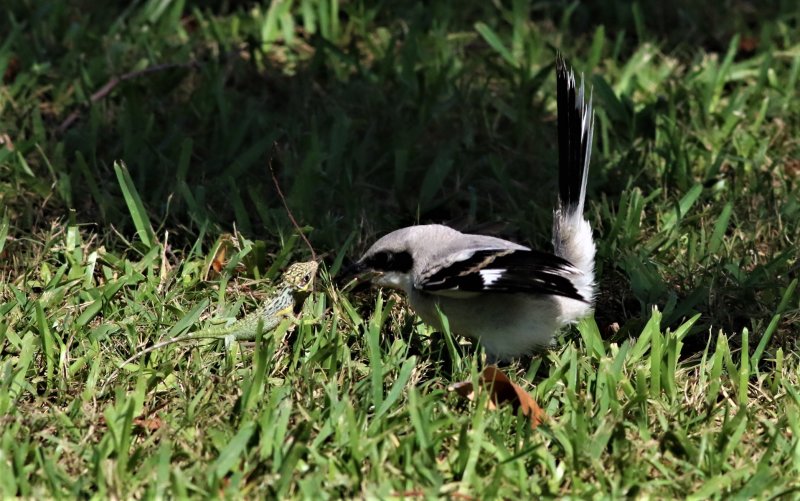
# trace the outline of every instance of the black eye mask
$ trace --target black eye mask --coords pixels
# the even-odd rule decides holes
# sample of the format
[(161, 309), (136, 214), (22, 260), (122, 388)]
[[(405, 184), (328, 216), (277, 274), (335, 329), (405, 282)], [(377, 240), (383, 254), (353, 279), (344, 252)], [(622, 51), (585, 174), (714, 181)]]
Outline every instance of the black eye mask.
[(413, 264), (413, 260), (411, 256), (408, 252), (400, 252), (396, 253), (388, 252), (379, 252), (365, 259), (364, 265), (377, 271), (386, 272), (394, 271), (398, 272), (405, 273), (411, 270)]

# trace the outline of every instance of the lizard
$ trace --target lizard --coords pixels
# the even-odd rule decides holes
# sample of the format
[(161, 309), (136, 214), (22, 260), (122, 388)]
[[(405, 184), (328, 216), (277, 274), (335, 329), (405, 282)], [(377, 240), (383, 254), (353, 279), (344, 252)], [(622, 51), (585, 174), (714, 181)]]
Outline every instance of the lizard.
[(302, 305), (307, 295), (311, 292), (319, 265), (316, 261), (292, 263), (287, 269), (282, 276), (274, 294), (258, 309), (229, 325), (214, 326), (174, 337), (157, 343), (133, 355), (123, 362), (106, 380), (101, 390), (102, 394), (108, 381), (114, 380), (122, 368), (128, 364), (147, 354), (171, 344), (198, 339), (225, 339), (227, 344), (232, 341), (254, 341), (260, 323), (262, 332), (267, 332), (278, 327), (283, 320), (292, 316), (296, 306)]

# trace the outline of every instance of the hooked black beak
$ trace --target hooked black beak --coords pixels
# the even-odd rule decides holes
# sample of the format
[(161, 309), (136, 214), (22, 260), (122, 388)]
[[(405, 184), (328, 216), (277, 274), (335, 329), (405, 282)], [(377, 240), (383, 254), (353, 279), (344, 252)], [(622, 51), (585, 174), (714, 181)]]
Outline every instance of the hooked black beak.
[(355, 288), (367, 283), (375, 276), (376, 272), (362, 262), (355, 262), (343, 268), (338, 275), (336, 279), (337, 286), (341, 289)]
[(369, 269), (363, 262), (358, 261), (352, 263), (349, 265), (342, 268), (339, 275), (343, 278), (352, 277), (359, 274), (363, 273)]

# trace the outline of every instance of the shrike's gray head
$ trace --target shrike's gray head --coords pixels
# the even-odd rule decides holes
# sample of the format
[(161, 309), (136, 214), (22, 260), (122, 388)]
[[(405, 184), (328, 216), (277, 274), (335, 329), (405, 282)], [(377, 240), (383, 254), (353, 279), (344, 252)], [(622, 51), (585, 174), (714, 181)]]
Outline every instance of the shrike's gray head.
[(354, 272), (371, 274), (370, 280), (375, 285), (400, 289), (408, 293), (412, 289), (415, 270), (419, 270), (433, 259), (432, 250), (442, 250), (446, 248), (449, 241), (462, 234), (457, 231), (442, 225), (421, 225), (403, 228), (392, 232), (384, 236), (374, 243), (357, 262)]

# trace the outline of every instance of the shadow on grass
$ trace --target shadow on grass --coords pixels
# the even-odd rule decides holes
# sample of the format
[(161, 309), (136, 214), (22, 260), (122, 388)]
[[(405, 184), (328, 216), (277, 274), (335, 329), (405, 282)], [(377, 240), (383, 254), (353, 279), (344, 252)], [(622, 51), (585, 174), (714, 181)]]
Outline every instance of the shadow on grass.
[[(602, 7), (521, 2), (507, 9), (481, 3), (459, 8), (438, 3), (410, 8), (401, 2), (343, 4), (329, 26), (298, 26), (294, 43), (263, 43), (265, 20), (249, 2), (225, 2), (214, 7), (155, 13), (142, 8), (68, 7), (56, 2), (39, 2), (34, 13), (23, 3), (14, 3), (8, 14), (10, 48), (1, 54), (17, 60), (17, 73), (4, 76), (11, 93), (21, 102), (11, 129), (21, 156), (41, 179), (28, 185), (43, 198), (51, 186), (56, 188), (55, 215), (65, 206), (77, 208), (80, 220), (101, 222), (132, 233), (112, 168), (115, 158), (126, 162), (155, 227), (175, 229), (174, 245), (186, 245), (201, 231), (237, 228), (248, 236), (274, 242), (291, 230), (266, 168), (272, 155), (291, 207), (302, 222), (313, 227), (312, 239), (321, 249), (338, 249), (353, 234), (353, 253), (383, 231), (418, 222), (444, 222), (467, 230), (503, 220), (502, 236), (548, 249), (556, 163), (552, 62), (556, 45), (580, 69), (609, 68), (607, 76), (594, 75), (599, 128), (590, 185), (591, 204), (617, 214), (621, 196), (634, 185), (647, 194), (664, 188), (663, 202), (642, 213), (637, 226), (605, 239), (608, 222), (598, 208), (594, 216), (600, 241), (601, 291), (597, 314), (602, 327), (648, 317), (650, 304), (666, 309), (668, 322), (678, 322), (696, 310), (708, 315), (698, 331), (713, 326), (736, 330), (775, 311), (744, 309), (772, 279), (753, 279), (748, 289), (720, 265), (693, 280), (694, 268), (671, 272), (668, 259), (682, 259), (679, 251), (640, 250), (644, 239), (658, 237), (660, 215), (697, 182), (695, 175), (670, 171), (675, 156), (688, 153), (680, 139), (674, 151), (660, 152), (668, 168), (647, 173), (662, 118), (681, 106), (682, 86), (658, 88), (642, 100), (642, 88), (617, 89), (608, 84), (648, 41), (688, 62), (697, 56), (697, 46), (722, 54), (736, 32), (766, 45), (776, 32), (774, 18), (797, 22), (796, 6), (780, 1), (758, 6), (735, 0), (714, 8), (681, 1), (669, 5), (606, 3)], [(90, 99), (112, 76), (166, 62), (181, 65), (122, 81), (100, 100)], [(61, 135), (53, 132), (76, 109), (81, 117)], [(18, 203), (16, 210), (34, 226), (34, 206)]]

